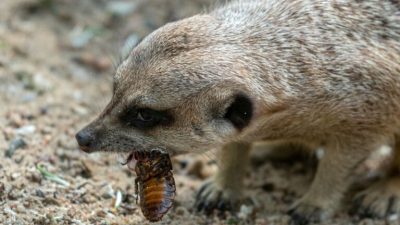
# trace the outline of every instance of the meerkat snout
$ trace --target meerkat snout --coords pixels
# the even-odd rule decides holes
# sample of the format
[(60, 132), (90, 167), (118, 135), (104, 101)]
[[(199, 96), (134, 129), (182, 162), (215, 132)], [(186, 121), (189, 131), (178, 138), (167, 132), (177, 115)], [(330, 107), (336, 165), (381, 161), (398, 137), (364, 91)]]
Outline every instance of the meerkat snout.
[(83, 129), (84, 130), (79, 131), (75, 136), (76, 139), (79, 146), (80, 146), (81, 150), (86, 151), (89, 149), (92, 144), (94, 140), (93, 135), (89, 132), (87, 130)]

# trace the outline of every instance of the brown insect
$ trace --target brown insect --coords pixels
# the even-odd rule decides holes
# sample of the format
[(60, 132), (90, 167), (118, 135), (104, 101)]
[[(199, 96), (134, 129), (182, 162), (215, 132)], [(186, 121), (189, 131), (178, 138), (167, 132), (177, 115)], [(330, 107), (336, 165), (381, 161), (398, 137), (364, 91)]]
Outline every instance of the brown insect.
[(143, 214), (149, 221), (154, 222), (161, 220), (171, 207), (172, 207), (175, 195), (176, 187), (172, 172), (172, 165), (168, 154), (158, 150), (154, 150), (150, 152), (135, 152), (134, 156), (137, 161), (135, 168), (137, 176), (135, 183), (136, 201), (140, 200), (140, 206)]

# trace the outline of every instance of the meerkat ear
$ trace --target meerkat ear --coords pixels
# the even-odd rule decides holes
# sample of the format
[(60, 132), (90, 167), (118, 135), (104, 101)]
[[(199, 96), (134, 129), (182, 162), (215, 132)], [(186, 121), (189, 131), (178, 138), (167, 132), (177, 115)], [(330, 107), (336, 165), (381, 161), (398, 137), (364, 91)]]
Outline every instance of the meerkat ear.
[(230, 121), (236, 128), (240, 130), (247, 126), (249, 123), (252, 117), (253, 113), (253, 105), (250, 99), (246, 95), (242, 94), (239, 94), (235, 96), (233, 101), (227, 109), (224, 118)]

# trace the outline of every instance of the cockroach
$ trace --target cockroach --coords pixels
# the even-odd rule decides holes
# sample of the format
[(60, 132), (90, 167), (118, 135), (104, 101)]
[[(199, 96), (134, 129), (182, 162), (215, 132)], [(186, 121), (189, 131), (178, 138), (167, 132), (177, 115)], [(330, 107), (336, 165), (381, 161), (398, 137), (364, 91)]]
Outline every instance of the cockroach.
[(135, 152), (134, 157), (137, 161), (135, 168), (135, 171), (137, 175), (135, 182), (136, 202), (138, 202), (138, 197), (141, 210), (146, 219), (152, 222), (160, 221), (172, 206), (176, 193), (176, 187), (172, 172), (172, 164), (168, 154), (158, 150), (153, 150), (150, 152)]

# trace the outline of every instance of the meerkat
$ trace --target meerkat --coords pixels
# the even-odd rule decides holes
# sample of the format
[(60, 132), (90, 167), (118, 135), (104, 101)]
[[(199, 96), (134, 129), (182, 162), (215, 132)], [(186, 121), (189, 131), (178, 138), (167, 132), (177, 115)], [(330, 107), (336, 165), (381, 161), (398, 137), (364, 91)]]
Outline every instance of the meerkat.
[(392, 169), (388, 176), (372, 185), (357, 196), (356, 203), (360, 213), (368, 211), (371, 216), (383, 217), (390, 213), (400, 213), (400, 179), (398, 173), (400, 158), (400, 2), (396, 0), (252, 0), (231, 2), (212, 11), (167, 24), (149, 35), (131, 51), (129, 55), (119, 66), (114, 76), (114, 89), (111, 101), (96, 119), (76, 134), (81, 149), (87, 152), (102, 151), (124, 152), (128, 155), (137, 150), (148, 151), (154, 148), (163, 148), (171, 155), (193, 152), (202, 153), (210, 149), (219, 148), (220, 169), (214, 178), (203, 185), (197, 195), (196, 206), (200, 211), (229, 210), (241, 199), (244, 172), (251, 144), (258, 141), (279, 141), (304, 144), (312, 148), (323, 147), (325, 151), (308, 192), (294, 204), (289, 211), (293, 222), (297, 224), (321, 221), (334, 213), (354, 178), (354, 169), (368, 157), (370, 153), (381, 145), (391, 143), (394, 150)]

